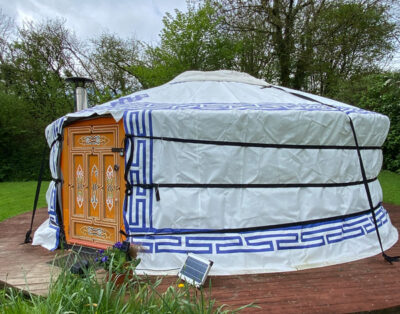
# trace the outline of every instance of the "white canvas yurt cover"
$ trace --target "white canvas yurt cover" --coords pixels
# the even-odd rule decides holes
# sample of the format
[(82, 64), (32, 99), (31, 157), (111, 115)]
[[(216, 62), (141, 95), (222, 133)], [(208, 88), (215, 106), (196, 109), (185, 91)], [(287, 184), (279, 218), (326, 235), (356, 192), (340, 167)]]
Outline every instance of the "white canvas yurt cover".
[(141, 245), (146, 251), (140, 253), (139, 271), (156, 273), (177, 272), (189, 251), (214, 261), (210, 274), (237, 274), (263, 272), (288, 271), (352, 261), (377, 254), (389, 248), (398, 241), (398, 233), (391, 223), (388, 213), (382, 205), (382, 191), (377, 177), (382, 165), (382, 147), (389, 128), (389, 119), (385, 116), (329, 99), (269, 84), (245, 74), (231, 71), (200, 72), (191, 71), (180, 75), (170, 82), (158, 87), (134, 93), (129, 96), (62, 117), (47, 127), (46, 136), (51, 149), (50, 167), (54, 179), (48, 188), (47, 197), (50, 218), (35, 234), (34, 242), (53, 250), (58, 246), (61, 224), (57, 209), (60, 205), (60, 189), (63, 175), (58, 168), (62, 144), (61, 135), (66, 122), (94, 116), (111, 115), (117, 122), (122, 119), (125, 132), (125, 162), (126, 194), (123, 206), (124, 231), (132, 242)]

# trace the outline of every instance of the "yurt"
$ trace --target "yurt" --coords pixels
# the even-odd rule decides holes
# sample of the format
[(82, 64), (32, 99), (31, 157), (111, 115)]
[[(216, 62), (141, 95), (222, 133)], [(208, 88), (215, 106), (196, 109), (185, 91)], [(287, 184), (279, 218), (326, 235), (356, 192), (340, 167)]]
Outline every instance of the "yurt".
[(142, 247), (138, 271), (160, 274), (178, 271), (189, 252), (213, 261), (211, 273), (219, 275), (287, 271), (323, 266), (356, 260), (378, 254), (394, 245), (399, 238), (382, 203), (382, 191), (377, 177), (382, 165), (382, 147), (389, 128), (389, 120), (386, 116), (322, 97), (266, 83), (247, 74), (231, 71), (200, 72), (190, 70), (161, 86), (137, 92), (110, 102), (67, 115), (56, 120), (45, 129), (50, 148), (50, 166), (53, 179), (47, 192), (49, 218), (35, 233), (34, 242), (52, 250), (58, 247), (62, 238), (67, 244), (103, 248), (125, 239)]

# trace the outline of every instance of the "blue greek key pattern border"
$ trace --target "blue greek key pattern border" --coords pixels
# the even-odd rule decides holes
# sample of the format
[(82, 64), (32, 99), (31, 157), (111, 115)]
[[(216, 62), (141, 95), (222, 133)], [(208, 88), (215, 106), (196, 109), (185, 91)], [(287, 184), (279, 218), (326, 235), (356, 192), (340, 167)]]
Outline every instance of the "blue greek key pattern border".
[(317, 102), (313, 103), (274, 103), (270, 102), (258, 103), (192, 103), (184, 103), (180, 104), (172, 103), (166, 103), (152, 102), (148, 100), (149, 96), (148, 94), (138, 94), (119, 98), (118, 100), (109, 102), (99, 106), (97, 106), (80, 111), (83, 115), (87, 116), (87, 113), (95, 113), (100, 110), (103, 112), (108, 109), (111, 112), (116, 110), (121, 111), (121, 110), (138, 112), (136, 111), (173, 110), (228, 110), (243, 110), (266, 111), (285, 111), (289, 110), (296, 111), (341, 111), (348, 114), (352, 113), (363, 114), (378, 114), (378, 113), (355, 107), (351, 107), (336, 105), (334, 107), (330, 107)]
[[(358, 216), (321, 223), (262, 231), (231, 234), (186, 235), (154, 236), (133, 237), (131, 241), (144, 247), (147, 253), (181, 253), (185, 254), (190, 252), (198, 254), (227, 254), (238, 253), (271, 252), (285, 250), (295, 250), (320, 247), (344, 241), (361, 237), (375, 231), (372, 215), (370, 213)], [(376, 210), (378, 229), (389, 222), (389, 217), (387, 212), (382, 206)]]
[[(152, 215), (153, 189), (145, 189), (138, 187), (134, 187), (132, 193), (127, 199), (127, 210), (124, 214), (125, 229), (129, 232), (149, 232), (153, 230), (152, 223)], [(129, 157), (129, 153), (133, 151), (133, 157), (130, 169), (127, 169), (128, 173), (128, 182), (133, 185), (138, 183), (147, 184), (152, 184), (153, 140), (134, 137), (133, 140), (134, 150), (131, 146), (133, 142), (129, 141), (126, 150), (127, 154), (124, 161), (127, 162)], [(124, 125), (126, 134), (141, 136), (152, 136), (152, 128), (151, 111), (130, 111), (124, 113)]]
[(54, 182), (51, 182), (49, 189), (51, 189), (50, 198), (48, 201), (48, 212), (50, 220), (50, 224), (54, 227), (59, 227), (59, 223), (58, 218), (56, 213), (57, 195), (57, 188)]
[[(294, 227), (252, 232), (228, 234), (201, 234), (179, 235), (180, 230), (176, 230), (177, 234), (173, 235), (147, 236), (137, 236), (130, 238), (132, 242), (139, 244), (146, 248), (148, 253), (170, 253), (223, 254), (261, 252), (270, 252), (284, 250), (297, 250), (324, 246), (363, 236), (375, 231), (371, 213), (359, 216), (316, 224), (294, 226)], [(129, 234), (140, 233), (150, 233), (159, 231), (152, 225), (153, 189), (145, 189), (135, 186), (132, 193), (127, 199), (127, 210), (124, 214), (125, 229)], [(153, 164), (153, 140), (149, 138), (142, 138), (133, 137), (134, 150), (131, 146), (132, 142), (128, 141), (126, 150), (127, 154), (125, 157), (126, 163), (129, 158), (129, 152), (133, 152), (132, 163), (128, 171), (128, 182), (133, 185), (137, 183), (153, 184), (152, 172)], [(126, 134), (152, 137), (152, 122), (151, 111), (131, 111), (124, 112), (123, 120)], [(380, 207), (376, 212), (379, 227), (385, 224), (390, 220), (384, 207)]]

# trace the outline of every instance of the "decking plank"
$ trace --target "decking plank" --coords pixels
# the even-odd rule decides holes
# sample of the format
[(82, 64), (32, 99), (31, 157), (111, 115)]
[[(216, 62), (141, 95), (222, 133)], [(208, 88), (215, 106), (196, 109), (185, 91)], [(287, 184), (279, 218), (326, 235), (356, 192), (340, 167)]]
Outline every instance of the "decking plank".
[[(210, 276), (205, 285), (207, 288), (210, 280), (212, 284), (212, 297), (216, 299), (218, 305), (226, 304), (232, 309), (253, 302), (262, 307), (258, 309), (245, 309), (250, 313), (274, 312), (279, 313), (298, 313), (311, 312), (316, 313), (369, 311), (400, 306), (400, 289), (389, 287), (398, 287), (400, 283), (400, 263), (389, 264), (379, 255), (373, 257), (349, 263), (293, 272), (245, 275), (237, 276)], [(30, 213), (26, 213), (0, 223), (0, 285), (7, 284), (26, 291), (26, 281), (31, 293), (43, 296), (47, 294), (52, 272), (54, 277), (60, 269), (49, 264), (60, 251), (52, 252), (40, 247), (35, 247), (28, 244), (20, 245), (24, 238), (30, 222)], [(393, 223), (399, 230), (400, 224), (400, 206), (386, 205)], [(176, 285), (177, 277), (165, 277), (159, 289), (164, 290), (170, 285)], [(37, 212), (35, 228), (48, 217), (46, 209), (42, 209)], [(400, 255), (400, 246), (398, 242), (394, 247), (386, 252), (390, 255)]]

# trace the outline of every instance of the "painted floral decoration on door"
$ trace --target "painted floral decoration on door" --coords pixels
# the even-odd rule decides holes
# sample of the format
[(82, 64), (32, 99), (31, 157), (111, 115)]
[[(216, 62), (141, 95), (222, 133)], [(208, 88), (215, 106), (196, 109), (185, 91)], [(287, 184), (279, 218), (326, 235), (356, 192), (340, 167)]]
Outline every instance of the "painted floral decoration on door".
[(93, 236), (104, 239), (110, 239), (111, 237), (111, 236), (110, 232), (102, 228), (98, 227), (98, 228), (90, 226), (84, 226), (80, 228), (81, 233), (84, 235), (92, 237)]
[(106, 172), (106, 186), (107, 190), (106, 203), (107, 206), (110, 211), (113, 209), (114, 203), (114, 171), (111, 165), (109, 165)]
[(83, 136), (79, 138), (79, 142), (80, 144), (85, 146), (90, 145), (104, 145), (108, 143), (109, 141), (110, 140), (106, 137), (101, 135), (86, 135), (88, 136)]
[(84, 173), (82, 168), (80, 164), (79, 164), (77, 168), (76, 175), (76, 182), (77, 186), (76, 193), (77, 194), (76, 199), (78, 206), (78, 207), (82, 207), (82, 206), (84, 199)]
[(92, 187), (91, 204), (95, 210), (98, 204), (98, 169), (96, 165), (97, 164), (94, 164), (91, 170)]

